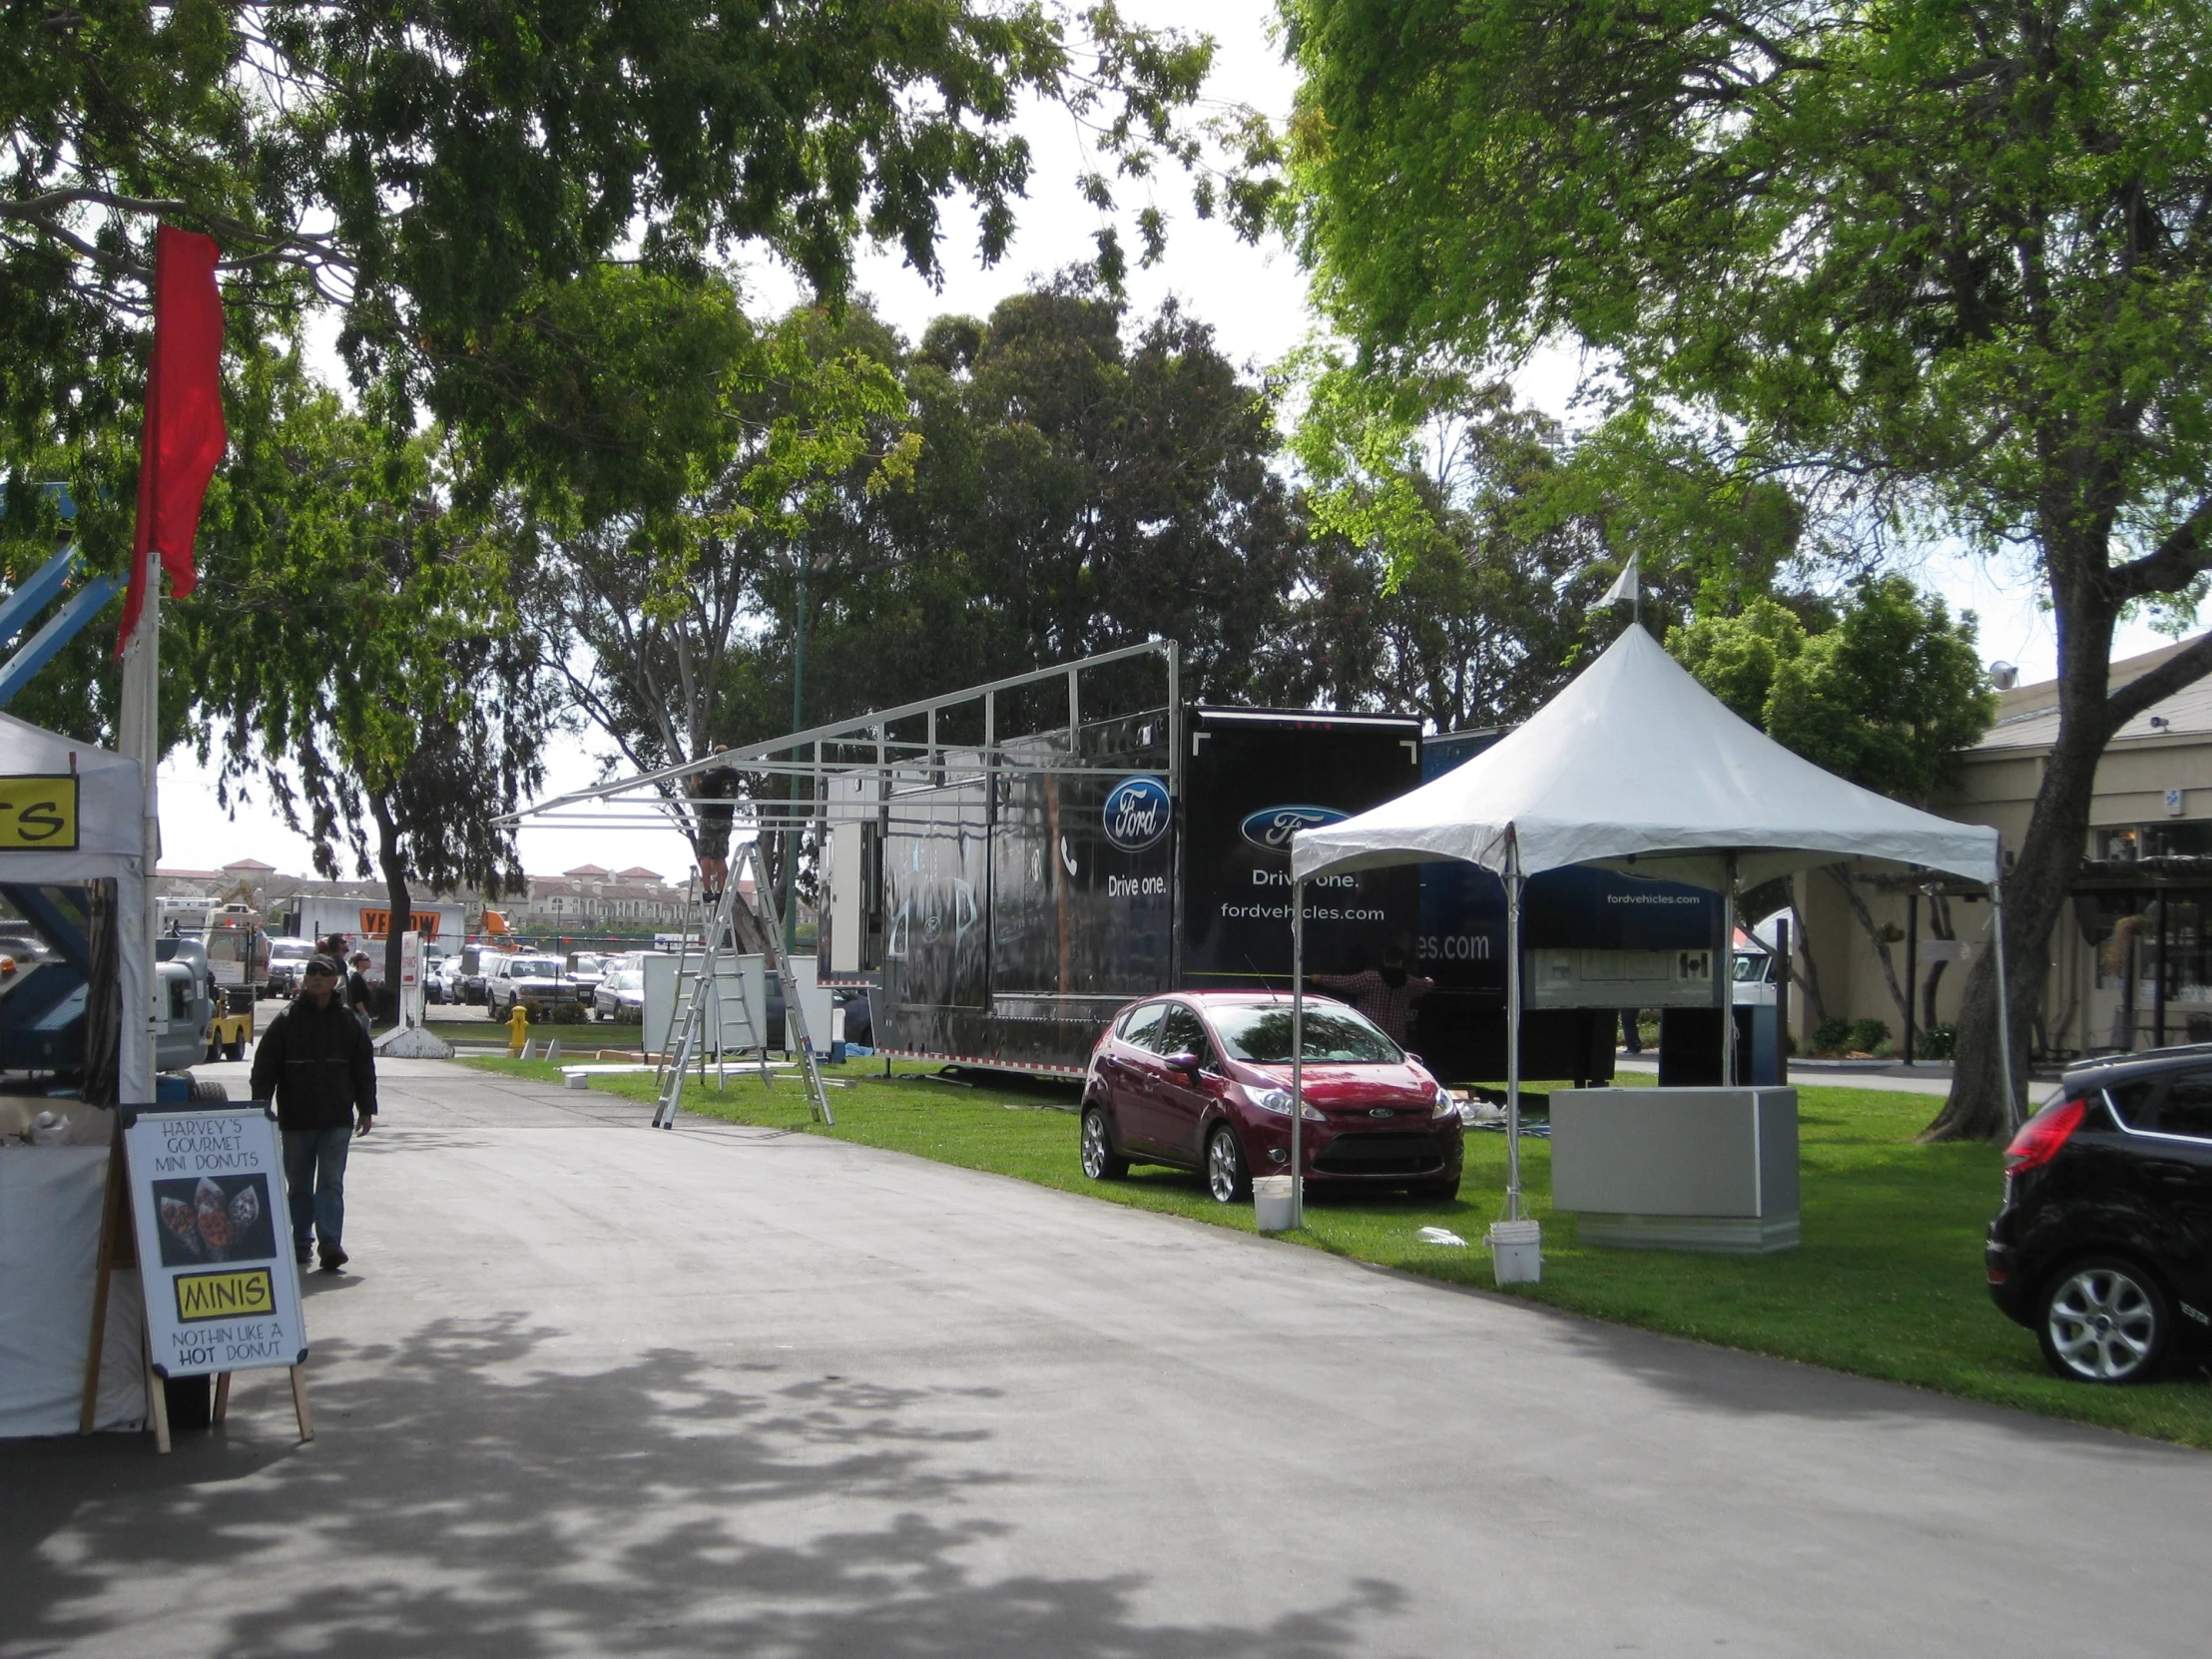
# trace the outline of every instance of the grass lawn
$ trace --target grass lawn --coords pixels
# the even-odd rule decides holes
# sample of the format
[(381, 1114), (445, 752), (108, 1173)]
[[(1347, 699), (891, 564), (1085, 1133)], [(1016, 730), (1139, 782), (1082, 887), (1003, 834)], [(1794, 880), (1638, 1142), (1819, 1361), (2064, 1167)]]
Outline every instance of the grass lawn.
[[(1979, 1243), (2001, 1188), (1996, 1148), (1913, 1144), (1936, 1104), (1927, 1095), (1816, 1086), (1800, 1088), (1804, 1245), (1763, 1259), (1583, 1248), (1571, 1217), (1551, 1215), (1549, 1143), (1522, 1139), (1524, 1189), (1544, 1230), (1543, 1283), (1503, 1291), (1601, 1319), (2212, 1449), (2212, 1390), (2202, 1379), (2110, 1389), (2063, 1382), (2045, 1370), (2032, 1335), (1999, 1316), (1984, 1291)], [(1252, 1207), (1215, 1205), (1195, 1175), (1139, 1168), (1125, 1182), (1089, 1183), (1077, 1164), (1077, 1125), (1066, 1088), (1012, 1081), (967, 1087), (926, 1078), (917, 1067), (885, 1081), (876, 1062), (842, 1069), (851, 1086), (831, 1091), (835, 1128), (814, 1126), (799, 1082), (687, 1085), (684, 1109), (733, 1121), (815, 1132), (1239, 1230), (1254, 1230)], [(1285, 1241), (1461, 1285), (1495, 1289), (1482, 1231), (1502, 1209), (1505, 1147), (1501, 1133), (1469, 1132), (1463, 1197), (1455, 1203), (1310, 1197), (1307, 1228)], [(595, 1077), (593, 1087), (650, 1100), (652, 1076)], [(1417, 1228), (1443, 1225), (1469, 1242), (1465, 1250), (1422, 1244)], [(467, 1063), (553, 1078), (558, 1068), (499, 1059)]]

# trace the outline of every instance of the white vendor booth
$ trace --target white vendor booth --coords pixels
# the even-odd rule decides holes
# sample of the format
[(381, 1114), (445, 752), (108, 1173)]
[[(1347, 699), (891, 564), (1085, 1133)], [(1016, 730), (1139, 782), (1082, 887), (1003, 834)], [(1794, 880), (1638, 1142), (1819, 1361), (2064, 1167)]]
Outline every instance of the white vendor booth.
[[(71, 1100), (0, 1096), (0, 1436), (76, 1433), (90, 1337), (100, 1227), (115, 1113)], [(145, 920), (142, 798), (138, 763), (0, 715), (0, 786), (17, 793), (11, 781), (46, 780), (75, 805), (70, 826), (35, 844), (0, 824), (0, 883), (82, 886), (100, 879), (113, 879), (123, 1008), (118, 1090), (123, 1101), (150, 1101), (154, 1097), (153, 1044), (148, 1018), (152, 953)], [(96, 1426), (137, 1426), (145, 1414), (141, 1311), (135, 1274), (118, 1274), (111, 1290)], [(33, 1118), (44, 1110), (62, 1118), (30, 1142)]]
[[(1408, 862), (1463, 859), (1497, 872), (1506, 886), (1508, 1002), (1508, 1219), (1491, 1231), (1501, 1280), (1536, 1275), (1536, 1225), (1521, 1218), (1518, 1154), (1521, 894), (1526, 876), (1580, 862), (1719, 890), (1730, 937), (1737, 891), (1786, 873), (1851, 857), (1937, 870), (1993, 887), (1998, 869), (1997, 831), (1921, 813), (1824, 772), (1739, 719), (1678, 665), (1641, 626), (1634, 626), (1533, 718), (1476, 759), (1421, 788), (1361, 816), (1294, 835), (1294, 929), (1302, 927), (1304, 882), (1328, 873)], [(1733, 1089), (1734, 1042), (1723, 1041), (1722, 1089), (1567, 1090), (1552, 1095), (1554, 1208), (1579, 1211), (1592, 1242), (1733, 1250), (1783, 1249), (1796, 1242), (1797, 1174), (1795, 1091)]]

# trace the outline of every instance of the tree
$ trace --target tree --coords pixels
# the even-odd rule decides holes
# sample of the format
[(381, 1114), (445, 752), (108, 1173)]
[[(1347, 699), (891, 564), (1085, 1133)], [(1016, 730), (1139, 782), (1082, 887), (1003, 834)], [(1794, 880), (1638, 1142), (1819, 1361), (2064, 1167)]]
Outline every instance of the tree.
[[(1738, 616), (1702, 618), (1669, 631), (1667, 649), (1731, 709), (1801, 756), (1865, 788), (1923, 807), (1955, 776), (1957, 755), (1978, 741), (1994, 718), (1997, 700), (1986, 684), (1975, 651), (1975, 620), (1970, 613), (1953, 623), (1940, 596), (1921, 596), (1907, 579), (1896, 576), (1859, 583), (1834, 609), (1834, 624), (1809, 630), (1799, 613), (1772, 599), (1755, 600)], [(1887, 934), (1877, 924), (1854, 875), (1840, 863), (1828, 869), (1875, 953), (1901, 1018), (1908, 1016), (1908, 991), (1898, 977)], [(1795, 916), (1799, 938), (1807, 937), (1802, 913)], [(1806, 980), (1817, 1003), (1817, 980)]]
[[(79, 369), (132, 349), (157, 214), (218, 237), (237, 295), (286, 311), (301, 302), (298, 279), (344, 309), (342, 346), (358, 374), (439, 399), (443, 379), (532, 285), (574, 278), (637, 238), (647, 263), (681, 270), (728, 243), (757, 242), (788, 261), (832, 300), (845, 292), (857, 238), (895, 245), (925, 277), (938, 274), (941, 204), (956, 194), (975, 203), (983, 259), (1003, 254), (1030, 171), (1027, 145), (1009, 126), (1024, 96), (1059, 102), (1084, 126), (1103, 160), (1140, 179), (1165, 162), (1198, 169), (1203, 139), (1185, 120), (1211, 60), (1211, 42), (1128, 26), (1108, 4), (1071, 17), (1040, 1), (912, 0), (894, 7), (734, 7), (715, 0), (483, 7), (442, 0), (285, 0), (270, 5), (221, 0), (167, 8), (94, 0), (74, 5), (31, 3), (0, 10), (10, 132), (0, 172), (0, 346), (13, 413), (58, 406)], [(1251, 204), (1255, 185), (1199, 171), (1200, 210)], [(1147, 259), (1158, 257), (1165, 221), (1149, 206), (1135, 220)], [(1111, 211), (1114, 189), (1102, 170), (1083, 181), (1086, 196)], [(1124, 259), (1111, 223), (1101, 231), (1101, 258)], [(1252, 123), (1232, 116), (1220, 130), (1233, 147)]]
[(1310, 544), (1306, 575), (1275, 659), (1270, 692), (1278, 702), (1416, 712), (1441, 732), (1524, 720), (1571, 674), (1608, 552), (1592, 519), (1557, 507), (1569, 456), (1558, 423), (1514, 403), (1509, 387), (1450, 371), (1387, 382), (1359, 374), (1327, 352), (1305, 358), (1308, 398), (1291, 446), (1305, 478)]
[[(2212, 636), (2122, 689), (2108, 682), (2112, 627), (2127, 607), (2192, 592), (2212, 562), (2212, 137), (2201, 6), (2181, 0), (2086, 8), (1889, 0), (1872, 7), (1722, 8), (1483, 0), (1288, 0), (1292, 46), (1304, 75), (1292, 134), (1296, 226), (1325, 305), (1374, 359), (1524, 349), (1545, 338), (1577, 339), (1597, 352), (1615, 397), (1630, 406), (1711, 408), (1757, 468), (1853, 479), (1892, 527), (2025, 550), (2048, 588), (2059, 637), (2059, 726), (2028, 830), (2004, 879), (2012, 1030), (2023, 1040), (2045, 986), (2049, 940), (2083, 851), (2097, 758), (2120, 724), (2212, 669)], [(1994, 980), (1985, 956), (1968, 976), (1952, 1094), (1933, 1133), (1989, 1138), (2002, 1133), (2011, 1109), (1996, 1082)]]
[(440, 433), (402, 440), (342, 408), (334, 392), (305, 376), (296, 357), (260, 355), (244, 364), (240, 441), (211, 489), (202, 527), (202, 574), (197, 592), (165, 613), (165, 653), (188, 667), (202, 714), (201, 757), (219, 753), (227, 803), (261, 788), (291, 829), (311, 839), (316, 870), (335, 879), (348, 851), (358, 874), (381, 871), (388, 895), (387, 983), (397, 985), (399, 936), (409, 925), (412, 882), (480, 887), (489, 897), (522, 881), (511, 833), (495, 824), (541, 776), (537, 752), (550, 711), (534, 642), (512, 625), (508, 566), (500, 544), (447, 509)]
[[(487, 356), (485, 378), (521, 390), (507, 419), (486, 429), (487, 476), (512, 478), (501, 505), (529, 573), (524, 607), (571, 702), (639, 772), (683, 765), (739, 738), (732, 707), (752, 701), (760, 654), (750, 637), (777, 614), (763, 609), (784, 573), (812, 549), (846, 491), (860, 502), (910, 478), (915, 453), (889, 335), (857, 306), (838, 316), (804, 305), (768, 327), (749, 320), (729, 279), (681, 282), (644, 273), (612, 272), (552, 295)], [(680, 782), (665, 781), (659, 793), (679, 825), (694, 818)], [(763, 842), (772, 863), (783, 859), (781, 836)]]

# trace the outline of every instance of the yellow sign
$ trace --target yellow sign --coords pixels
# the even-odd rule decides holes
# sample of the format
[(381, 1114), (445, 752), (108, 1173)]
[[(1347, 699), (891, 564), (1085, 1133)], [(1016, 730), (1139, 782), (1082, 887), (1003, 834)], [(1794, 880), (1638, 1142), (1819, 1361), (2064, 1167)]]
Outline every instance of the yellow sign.
[(74, 774), (0, 777), (0, 849), (77, 849), (79, 839), (78, 816), (79, 780)]
[(273, 1276), (268, 1268), (239, 1271), (179, 1275), (174, 1282), (180, 1323), (268, 1316), (275, 1308)]

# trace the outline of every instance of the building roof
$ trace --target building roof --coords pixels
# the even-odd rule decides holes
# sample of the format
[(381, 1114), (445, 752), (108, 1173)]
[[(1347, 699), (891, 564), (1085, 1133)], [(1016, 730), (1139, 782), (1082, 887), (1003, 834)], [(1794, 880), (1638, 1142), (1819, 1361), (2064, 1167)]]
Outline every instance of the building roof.
[(664, 881), (661, 872), (642, 866), (633, 866), (619, 872), (619, 877), (626, 880), (644, 880), (658, 883)]
[(226, 863), (223, 867), (225, 872), (236, 871), (249, 871), (276, 872), (276, 866), (255, 858), (247, 858)]
[(564, 870), (563, 875), (569, 878), (607, 878), (611, 872), (592, 863)]
[[(2053, 680), (2018, 687), (2002, 694), (1997, 722), (1968, 755), (1996, 758), (2010, 754), (2048, 750), (2054, 744), (2058, 726), (2057, 685)], [(2130, 720), (2113, 735), (2112, 746), (2212, 738), (2212, 678), (2188, 686)], [(2192, 639), (2111, 664), (2110, 685), (2115, 691), (2157, 667), (2196, 642)]]

